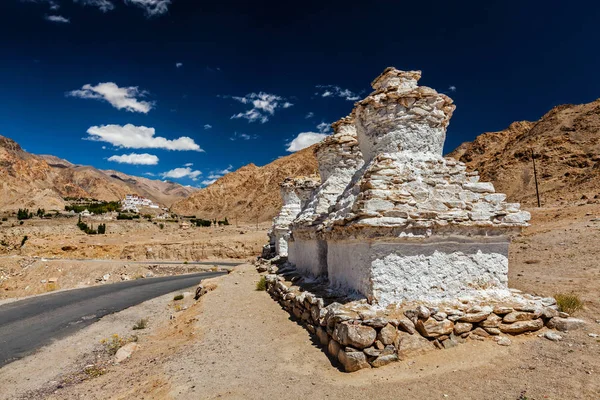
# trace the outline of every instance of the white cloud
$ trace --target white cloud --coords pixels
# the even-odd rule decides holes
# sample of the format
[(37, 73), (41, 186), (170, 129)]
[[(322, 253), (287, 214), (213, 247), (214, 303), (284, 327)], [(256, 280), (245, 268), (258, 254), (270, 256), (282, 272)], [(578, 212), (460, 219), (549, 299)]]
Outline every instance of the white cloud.
[(305, 117), (305, 119), (309, 119), (314, 117), (314, 113), (313, 112), (309, 112)]
[(183, 178), (190, 178), (193, 180), (197, 180), (200, 175), (202, 175), (202, 172), (198, 170), (193, 170), (188, 167), (183, 168), (176, 168), (166, 172), (159, 174), (164, 178), (180, 179)]
[(317, 128), (320, 133), (326, 133), (331, 131), (331, 124), (323, 122), (321, 122), (321, 123), (317, 125)]
[(293, 106), (293, 104), (285, 100), (283, 97), (276, 95), (263, 92), (257, 93), (250, 93), (243, 97), (235, 96), (221, 96), (225, 98), (231, 98), (244, 104), (249, 104), (253, 107), (245, 112), (241, 112), (232, 116), (231, 119), (246, 119), (250, 122), (260, 121), (261, 123), (265, 123), (269, 120), (270, 116), (274, 115), (276, 109), (281, 108), (288, 108)]
[(144, 165), (158, 165), (159, 159), (157, 156), (145, 153), (141, 154), (135, 153), (130, 154), (118, 155), (114, 155), (107, 159), (109, 161), (115, 162), (123, 164)]
[(74, 2), (79, 3), (85, 6), (91, 6), (96, 7), (103, 12), (105, 12), (112, 11), (115, 7), (113, 3), (111, 1), (107, 0), (74, 0)]
[(86, 132), (90, 135), (87, 139), (98, 141), (106, 142), (118, 147), (137, 149), (148, 148), (172, 150), (187, 150), (204, 152), (199, 145), (191, 138), (185, 136), (172, 140), (155, 136), (155, 129), (143, 126), (135, 126), (131, 124), (124, 125), (126, 126), (114, 125), (91, 126)]
[(184, 167), (190, 167), (194, 165), (193, 163), (188, 163), (184, 164)]
[(229, 138), (232, 141), (238, 140), (238, 139), (242, 140), (246, 140), (257, 139), (258, 137), (258, 135), (254, 134), (252, 135), (244, 133), (239, 133), (235, 132), (234, 135)]
[(58, 23), (70, 23), (70, 20), (60, 15), (48, 15), (44, 18), (48, 21)]
[(57, 10), (60, 8), (60, 4), (56, 2), (58, 1), (52, 0), (21, 0), (22, 2), (31, 3), (47, 3), (51, 11), (52, 10)]
[(448, 89), (452, 92), (455, 92), (457, 88), (455, 87), (457, 86), (452, 86), (454, 85), (450, 86), (449, 87)]
[(317, 85), (316, 87), (323, 90), (321, 93), (317, 92), (316, 95), (320, 95), (322, 97), (331, 97), (333, 96), (342, 98), (349, 101), (355, 101), (360, 99), (359, 95), (353, 92), (348, 89), (342, 89), (341, 87), (333, 85)]
[(212, 127), (213, 126), (209, 124), (205, 124), (204, 127), (205, 130), (211, 129)]
[(179, 62), (176, 63), (176, 68), (180, 68), (183, 67), (183, 63)]
[(209, 174), (208, 179), (201, 182), (204, 185), (209, 185), (213, 183), (218, 179), (229, 173), (231, 173), (233, 169), (233, 165), (230, 165), (226, 168), (221, 170), (217, 170), (213, 171)]
[(120, 87), (111, 81), (106, 83), (101, 83), (95, 86), (88, 84), (84, 85), (81, 89), (68, 92), (66, 96), (76, 97), (86, 99), (97, 99), (106, 101), (114, 107), (118, 109), (124, 109), (131, 112), (135, 112), (148, 113), (154, 106), (153, 102), (140, 101), (137, 97), (144, 97), (148, 92), (141, 90), (137, 87)]
[(309, 132), (305, 132), (298, 134), (298, 136), (288, 143), (287, 152), (295, 152), (301, 150), (321, 141), (329, 135), (323, 133)]
[(149, 172), (146, 172), (143, 174), (151, 177), (157, 176), (153, 173)]
[(161, 15), (167, 12), (169, 7), (171, 3), (171, 0), (124, 0), (126, 4), (131, 4), (142, 8), (149, 17)]

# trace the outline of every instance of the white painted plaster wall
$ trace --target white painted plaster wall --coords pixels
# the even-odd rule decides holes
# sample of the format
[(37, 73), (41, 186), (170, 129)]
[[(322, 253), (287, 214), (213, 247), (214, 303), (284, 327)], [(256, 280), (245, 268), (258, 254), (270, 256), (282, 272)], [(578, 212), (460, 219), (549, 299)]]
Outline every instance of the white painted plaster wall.
[(491, 289), (506, 289), (508, 280), (508, 239), (504, 237), (477, 240), (455, 239), (408, 240), (400, 242), (386, 241), (356, 242), (351, 241), (329, 242), (328, 250), (329, 278), (332, 285), (344, 287), (360, 292), (370, 300), (384, 306), (405, 300), (433, 301), (454, 298), (480, 290)]
[(325, 276), (327, 275), (327, 244), (325, 241), (317, 239), (295, 239), (289, 243), (289, 261), (295, 265), (297, 270), (305, 274), (311, 275), (316, 277)]

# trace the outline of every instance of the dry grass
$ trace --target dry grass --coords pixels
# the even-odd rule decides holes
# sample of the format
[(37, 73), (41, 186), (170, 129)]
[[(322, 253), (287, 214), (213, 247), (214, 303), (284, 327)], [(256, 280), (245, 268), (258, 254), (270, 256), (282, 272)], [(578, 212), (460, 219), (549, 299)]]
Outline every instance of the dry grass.
[(266, 291), (267, 287), (267, 285), (266, 278), (263, 276), (262, 275), (260, 279), (256, 284), (256, 291)]
[(583, 309), (583, 303), (580, 299), (577, 294), (573, 293), (569, 293), (565, 294), (557, 294), (554, 296), (557, 302), (558, 308), (559, 306), (559, 311), (565, 312), (569, 314), (574, 314), (574, 313)]
[(137, 336), (122, 337), (117, 334), (113, 334), (110, 338), (101, 340), (101, 344), (104, 344), (107, 351), (111, 356), (115, 355), (119, 349), (128, 343), (133, 342), (137, 342), (138, 338)]
[(146, 318), (142, 318), (144, 319), (140, 319), (133, 327), (133, 330), (141, 330), (146, 328), (147, 326), (148, 319)]

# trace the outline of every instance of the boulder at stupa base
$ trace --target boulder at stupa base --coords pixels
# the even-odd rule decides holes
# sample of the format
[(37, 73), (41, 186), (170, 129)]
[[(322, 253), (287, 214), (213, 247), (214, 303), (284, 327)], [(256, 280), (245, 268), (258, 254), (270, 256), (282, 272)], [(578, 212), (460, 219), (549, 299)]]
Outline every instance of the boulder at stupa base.
[(353, 117), (349, 116), (341, 119), (331, 125), (335, 133), (318, 144), (315, 150), (315, 155), (318, 161), (321, 184), (315, 191), (291, 226), (292, 236), (289, 242), (289, 261), (293, 263), (299, 271), (309, 275), (318, 276), (327, 275), (327, 243), (321, 235), (324, 220), (328, 217), (330, 208), (335, 204), (338, 198), (350, 182), (354, 174), (364, 163), (358, 144), (356, 130)]

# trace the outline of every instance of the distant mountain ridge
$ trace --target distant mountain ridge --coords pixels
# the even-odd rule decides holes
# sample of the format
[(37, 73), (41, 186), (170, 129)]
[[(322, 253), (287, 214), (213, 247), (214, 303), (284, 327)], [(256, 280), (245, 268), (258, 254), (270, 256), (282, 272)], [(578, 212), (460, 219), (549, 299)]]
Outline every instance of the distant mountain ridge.
[(314, 146), (307, 148), (278, 159), (260, 168), (254, 164), (249, 164), (222, 177), (212, 184), (192, 194), (185, 199), (173, 204), (172, 210), (181, 215), (194, 215), (200, 218), (209, 219), (221, 219), (226, 217), (231, 221), (262, 222), (270, 220), (278, 213), (282, 205), (279, 189), (280, 183), (287, 177), (309, 175), (317, 173), (317, 162), (314, 153)]
[(575, 105), (568, 104), (555, 107), (535, 122), (526, 121), (514, 122), (506, 130), (481, 134), (471, 142), (464, 143), (448, 155), (466, 163), (470, 170), (478, 170), (482, 181), (492, 181), (497, 191), (508, 194), (508, 200), (521, 202), (528, 205), (536, 205), (535, 182), (532, 159), (532, 150), (535, 157), (539, 188), (542, 204), (579, 201), (582, 197), (590, 198), (600, 197), (600, 99), (590, 103)]
[(93, 198), (106, 201), (117, 201), (130, 192), (149, 198), (155, 202), (169, 206), (176, 201), (187, 196), (197, 190), (173, 182), (156, 180), (133, 176), (112, 170), (103, 171), (90, 166), (76, 165), (52, 155), (34, 155), (25, 151), (12, 139), (0, 135), (0, 210), (15, 210), (19, 208), (43, 208), (47, 210), (64, 210), (64, 197), (74, 197)]

